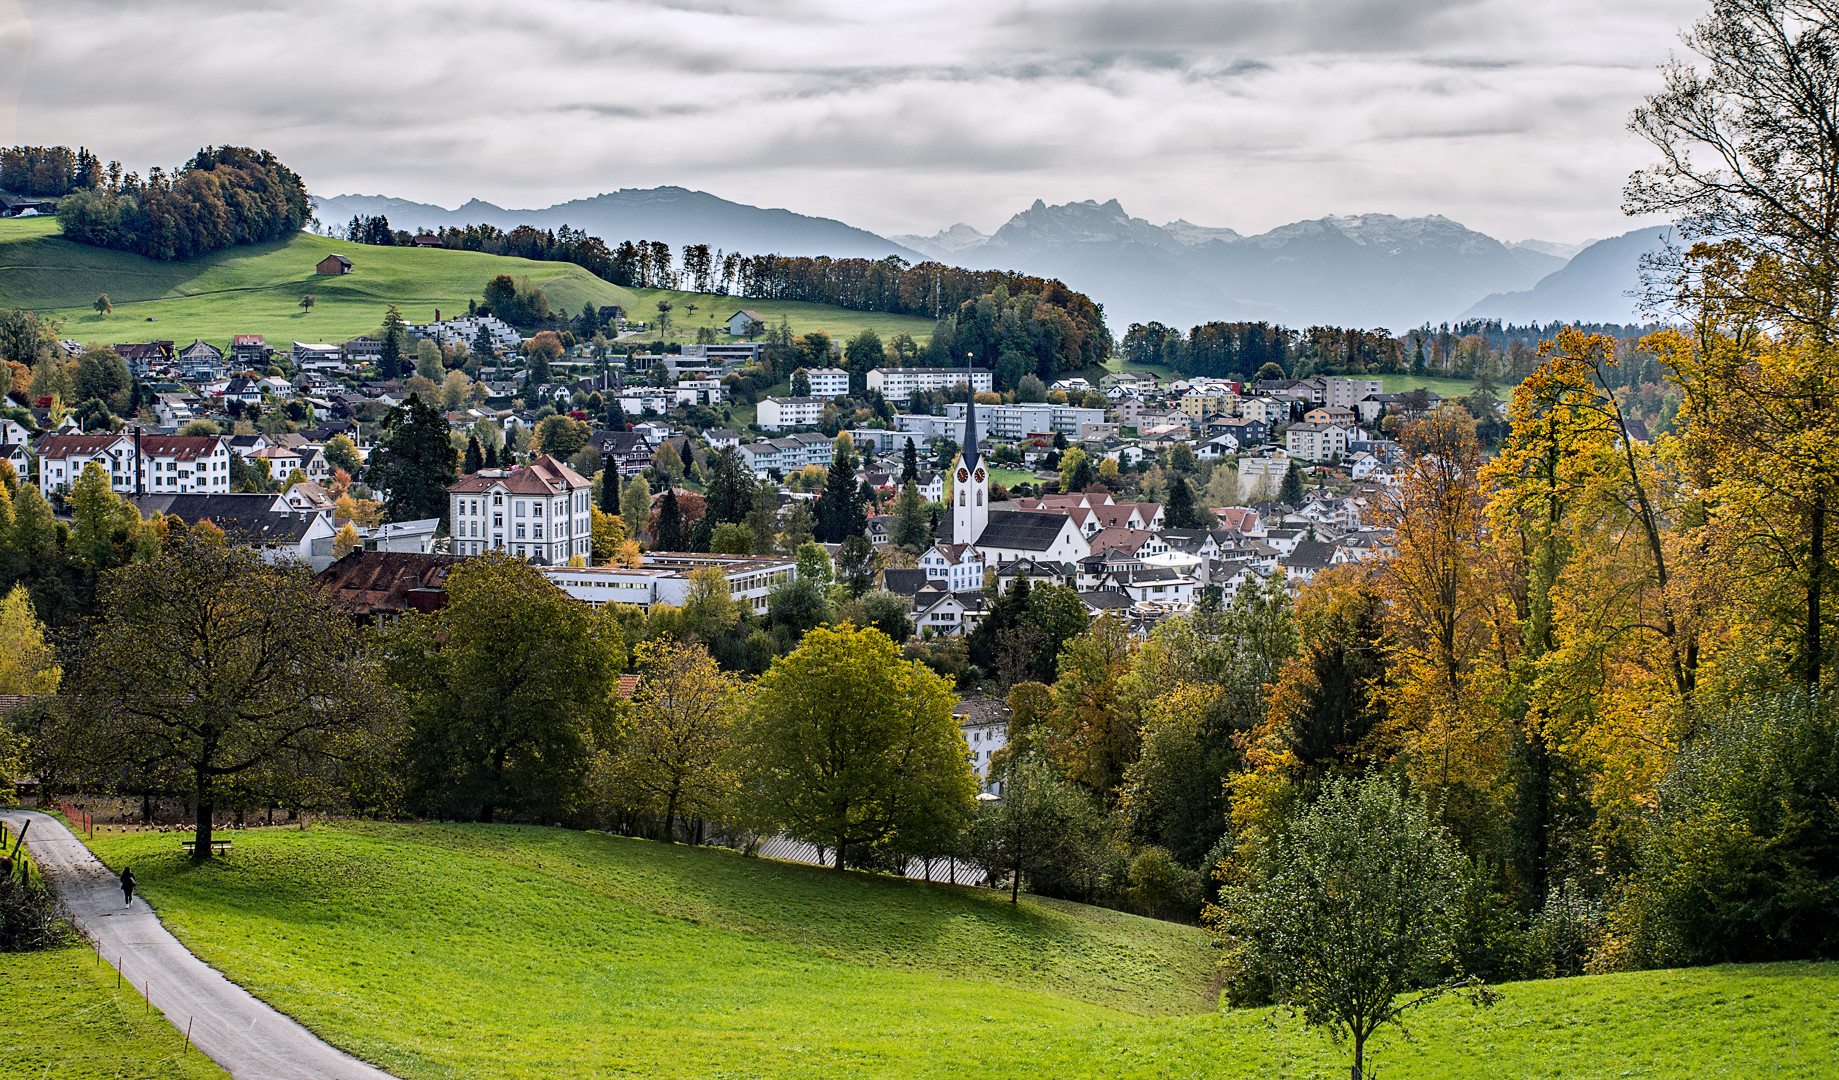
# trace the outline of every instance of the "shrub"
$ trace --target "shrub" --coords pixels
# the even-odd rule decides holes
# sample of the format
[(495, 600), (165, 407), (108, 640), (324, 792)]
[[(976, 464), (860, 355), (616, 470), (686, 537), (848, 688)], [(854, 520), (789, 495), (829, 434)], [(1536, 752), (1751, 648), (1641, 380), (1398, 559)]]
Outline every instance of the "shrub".
[(21, 952), (54, 947), (64, 943), (70, 936), (61, 905), (42, 882), (30, 880), (22, 870), (0, 876), (0, 953)]

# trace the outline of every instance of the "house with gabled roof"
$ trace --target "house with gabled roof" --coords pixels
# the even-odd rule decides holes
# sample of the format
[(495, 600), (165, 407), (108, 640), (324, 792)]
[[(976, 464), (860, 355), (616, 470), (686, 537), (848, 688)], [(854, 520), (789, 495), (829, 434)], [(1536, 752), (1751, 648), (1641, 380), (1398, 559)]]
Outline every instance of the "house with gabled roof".
[(523, 468), (483, 470), (463, 476), (448, 487), (452, 553), (469, 556), (496, 548), (543, 565), (564, 565), (574, 556), (591, 559), (591, 481), (546, 453)]

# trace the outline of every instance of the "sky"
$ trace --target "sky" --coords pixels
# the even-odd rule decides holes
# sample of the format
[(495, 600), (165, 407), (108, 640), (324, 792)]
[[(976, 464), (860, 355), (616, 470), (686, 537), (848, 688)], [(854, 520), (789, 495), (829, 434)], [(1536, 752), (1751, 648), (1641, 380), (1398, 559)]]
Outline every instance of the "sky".
[(620, 188), (684, 185), (741, 202), (830, 217), (883, 234), (930, 233), (962, 220), (988, 233), (1032, 202), (1117, 198), (1131, 214), (1159, 224), (1176, 218), (1250, 233), (1334, 213), (1442, 214), (1500, 239), (1570, 242), (1618, 234), (1646, 223), (1619, 213), (1625, 176), (1652, 158), (1625, 123), (1707, 0), (530, 0), (316, 0), (0, 0), (0, 143), (80, 144), (136, 170), (180, 163), (204, 144), (265, 146), (303, 175), (314, 194), (382, 194), (453, 206), (475, 196), (506, 207), (537, 207)]

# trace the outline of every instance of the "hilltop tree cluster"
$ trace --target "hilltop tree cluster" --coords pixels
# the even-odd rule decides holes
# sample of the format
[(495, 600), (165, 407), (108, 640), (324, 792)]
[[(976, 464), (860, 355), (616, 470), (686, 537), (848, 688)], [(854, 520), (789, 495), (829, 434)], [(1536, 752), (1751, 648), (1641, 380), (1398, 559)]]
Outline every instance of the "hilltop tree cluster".
[(13, 146), (0, 149), (0, 190), (29, 197), (54, 198), (103, 185), (110, 178), (98, 159), (85, 148), (74, 150), (61, 146)]
[(187, 259), (235, 245), (283, 239), (299, 231), (311, 213), (304, 182), (269, 152), (237, 147), (206, 148), (169, 176), (156, 166), (144, 180), (132, 173), (122, 176), (118, 165), (111, 164), (104, 182), (72, 192), (60, 201), (58, 215), (64, 236), (70, 240), (166, 260)]

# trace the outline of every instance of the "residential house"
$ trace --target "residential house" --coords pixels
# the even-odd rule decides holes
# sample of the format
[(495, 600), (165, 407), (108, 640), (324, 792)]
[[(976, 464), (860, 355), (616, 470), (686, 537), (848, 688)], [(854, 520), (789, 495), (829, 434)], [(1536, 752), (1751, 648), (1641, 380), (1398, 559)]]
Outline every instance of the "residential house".
[(930, 580), (913, 595), (912, 619), (918, 633), (924, 636), (958, 636), (972, 632), (988, 612), (988, 600), (980, 590), (951, 591), (939, 582)]
[(728, 333), (734, 337), (750, 338), (763, 331), (766, 324), (765, 319), (755, 311), (744, 309), (734, 312), (726, 321)]
[(124, 433), (52, 435), (42, 438), (38, 446), (40, 490), (48, 498), (58, 491), (68, 491), (90, 462), (98, 463), (109, 477), (112, 490), (122, 493), (146, 492), (185, 493), (229, 492), (229, 443), (221, 436), (182, 436)]
[(867, 373), (866, 385), (869, 390), (880, 392), (885, 399), (897, 405), (904, 405), (914, 391), (949, 391), (962, 386), (968, 381), (973, 391), (987, 391), (993, 388), (993, 372), (989, 369), (967, 368), (874, 368)]
[(296, 561), (321, 571), (333, 562), (336, 531), (329, 513), (318, 510), (297, 510), (276, 494), (234, 494), (222, 492), (209, 494), (160, 493), (131, 496), (127, 499), (145, 519), (156, 513), (185, 522), (190, 527), (207, 520), (224, 532), (227, 544), (255, 549), (264, 561), (275, 563)]
[(235, 364), (248, 368), (258, 368), (266, 365), (271, 354), (265, 343), (265, 336), (260, 334), (236, 334), (232, 339), (230, 357)]
[(764, 431), (779, 431), (816, 426), (826, 403), (825, 399), (814, 396), (807, 397), (763, 398), (759, 401), (757, 409), (757, 423)]
[(973, 545), (936, 543), (919, 558), (919, 567), (925, 571), (928, 580), (942, 585), (953, 592), (977, 589), (982, 587), (986, 563), (982, 554)]
[(1290, 456), (1308, 461), (1327, 462), (1346, 452), (1351, 430), (1337, 423), (1320, 423), (1304, 422), (1291, 425), (1285, 432), (1286, 450)]
[(849, 396), (849, 374), (845, 369), (825, 367), (801, 369), (809, 380), (809, 396), (826, 400)]
[(350, 613), (359, 623), (392, 622), (409, 612), (432, 613), (445, 605), (444, 579), (449, 569), (461, 559), (448, 555), (365, 550), (356, 550), (333, 562), (316, 576), (316, 583), (328, 598)]

